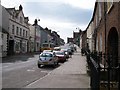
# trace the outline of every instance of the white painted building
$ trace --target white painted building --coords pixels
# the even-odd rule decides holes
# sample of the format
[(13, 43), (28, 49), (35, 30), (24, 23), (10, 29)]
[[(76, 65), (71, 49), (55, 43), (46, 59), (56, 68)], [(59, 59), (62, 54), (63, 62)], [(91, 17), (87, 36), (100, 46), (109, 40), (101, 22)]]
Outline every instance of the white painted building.
[(28, 46), (29, 40), (29, 30), (28, 21), (29, 21), (28, 17), (25, 17), (24, 15), (22, 6), (20, 5), (18, 10), (17, 10), (14, 8), (6, 8), (9, 13), (9, 54), (18, 53), (26, 53), (28, 51), (29, 45)]
[(41, 34), (40, 30), (40, 26), (39, 25), (35, 25), (34, 27), (36, 32), (35, 37), (35, 43), (34, 41), (35, 45), (36, 48), (35, 49), (38, 53), (40, 50), (40, 40), (41, 36), (40, 32)]
[(8, 34), (5, 32), (1, 32), (0, 30), (0, 57), (4, 57), (7, 56), (7, 38)]
[(36, 18), (35, 21), (33, 25), (29, 24), (30, 32), (30, 47), (29, 51), (32, 52), (39, 52), (40, 51), (40, 47), (41, 33), (41, 27), (36, 23), (38, 22)]
[(0, 19), (0, 57), (4, 57), (7, 56), (7, 55), (8, 50), (7, 52), (8, 45), (8, 41), (7, 43), (8, 39), (7, 41), (8, 37), (8, 31), (9, 21), (8, 16), (9, 14), (8, 13), (4, 7), (0, 5), (0, 14), (1, 12)]
[(30, 52), (34, 52), (34, 46), (35, 34), (34, 26), (30, 24), (29, 25), (30, 33), (29, 46), (30, 47), (29, 50)]

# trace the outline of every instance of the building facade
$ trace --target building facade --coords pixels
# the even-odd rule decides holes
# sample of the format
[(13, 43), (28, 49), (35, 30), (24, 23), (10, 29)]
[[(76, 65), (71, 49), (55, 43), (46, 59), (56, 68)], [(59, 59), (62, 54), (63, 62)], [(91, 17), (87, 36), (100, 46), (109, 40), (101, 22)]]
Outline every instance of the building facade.
[(73, 38), (69, 38), (68, 36), (67, 41), (67, 43), (71, 43), (69, 42), (74, 43)]
[(29, 44), (28, 40), (29, 42), (29, 28), (28, 21), (29, 21), (28, 17), (25, 17), (24, 15), (22, 6), (20, 5), (18, 10), (17, 10), (14, 8), (6, 8), (7, 12), (8, 10), (9, 16), (9, 44), (8, 51), (9, 49), (9, 54), (20, 53), (27, 53), (29, 49), (28, 44), (29, 46), (28, 42)]
[[(40, 52), (40, 48), (41, 36), (41, 28), (39, 24), (38, 26), (38, 21), (40, 20), (35, 19), (34, 24), (32, 26), (32, 32), (34, 39), (34, 52)], [(30, 31), (31, 31), (31, 30), (30, 29)]]
[[(120, 24), (119, 26), (120, 20), (120, 9), (119, 11), (120, 6), (120, 2), (116, 2), (110, 1), (112, 2), (96, 2), (94, 11), (92, 21), (93, 19), (94, 26), (94, 30), (93, 37), (92, 37), (94, 44), (93, 42), (94, 49), (95, 51), (100, 52), (103, 54), (109, 55), (113, 55), (116, 59), (115, 58), (114, 65), (116, 62), (116, 66), (120, 60), (119, 61), (120, 51), (120, 34), (119, 36), (120, 30)], [(103, 58), (101, 62), (103, 64), (105, 64), (106, 63)]]
[(57, 35), (59, 34), (55, 31), (52, 31), (52, 37), (53, 37), (52, 41), (56, 47), (61, 45), (60, 39), (61, 41), (60, 36), (61, 35)]
[(34, 52), (35, 50), (34, 51), (34, 46), (35, 34), (35, 29), (33, 25), (31, 24), (29, 24), (30, 33), (29, 42), (29, 52)]
[(8, 32), (9, 20), (8, 16), (9, 14), (8, 13), (4, 7), (0, 5), (0, 10), (2, 15), (0, 17), (0, 22), (1, 20), (0, 25), (0, 57), (3, 57), (7, 56), (8, 52), (8, 34), (9, 36)]

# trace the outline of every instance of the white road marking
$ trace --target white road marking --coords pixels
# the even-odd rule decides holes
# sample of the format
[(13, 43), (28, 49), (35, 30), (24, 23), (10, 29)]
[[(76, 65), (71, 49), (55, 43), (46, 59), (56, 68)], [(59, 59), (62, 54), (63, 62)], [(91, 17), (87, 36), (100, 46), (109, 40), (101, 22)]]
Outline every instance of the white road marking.
[(31, 85), (39, 81), (40, 80), (44, 79), (45, 78), (51, 74), (52, 72), (51, 70), (48, 74), (37, 80), (33, 82), (26, 86), (26, 87)]
[(30, 72), (30, 71), (34, 72), (36, 70), (29, 69), (26, 71)]

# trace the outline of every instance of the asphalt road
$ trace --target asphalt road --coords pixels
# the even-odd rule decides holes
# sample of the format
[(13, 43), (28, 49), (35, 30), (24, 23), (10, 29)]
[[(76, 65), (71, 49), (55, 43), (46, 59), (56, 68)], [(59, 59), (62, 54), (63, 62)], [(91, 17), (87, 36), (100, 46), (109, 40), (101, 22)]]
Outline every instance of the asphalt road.
[(89, 76), (87, 75), (86, 68), (86, 58), (80, 54), (80, 48), (79, 51), (75, 53), (72, 57), (73, 58), (69, 58), (65, 63), (61, 63), (57, 66), (55, 68), (51, 66), (45, 66), (41, 68), (38, 68), (37, 65), (37, 61), (39, 57), (39, 55), (28, 55), (16, 56), (9, 58), (9, 61), (3, 61), (2, 66), (2, 70), (0, 70), (1, 73), (2, 71), (2, 88), (30, 88), (28, 89), (35, 88), (43, 88), (90, 88)]
[[(25, 87), (26, 88), (33, 88), (33, 89), (34, 90), (34, 88), (39, 88), (37, 89), (39, 90), (41, 88), (62, 88), (62, 90), (65, 88), (65, 90), (68, 90), (72, 88), (72, 90), (76, 90), (74, 89), (77, 88), (77, 90), (86, 89), (84, 90), (89, 90), (90, 86), (90, 78), (88, 74), (87, 75), (86, 64), (87, 66), (86, 58), (85, 56), (81, 56), (80, 49), (79, 47), (78, 50), (78, 51), (74, 53), (74, 56), (73, 54), (71, 59), (70, 57), (67, 62), (64, 63), (57, 68), (50, 72), (44, 77), (32, 83)], [(54, 90), (55, 89), (50, 89), (50, 90)], [(57, 90), (59, 89), (56, 89)]]
[(37, 55), (33, 55), (32, 57), (23, 55), (24, 56), (15, 56), (10, 59), (12, 61), (10, 62), (11, 61), (7, 62), (5, 60), (2, 64), (2, 88), (20, 88), (24, 87), (37, 80), (45, 76), (46, 75), (55, 68), (51, 66), (45, 66), (39, 69), (37, 66), (37, 61), (39, 56)]

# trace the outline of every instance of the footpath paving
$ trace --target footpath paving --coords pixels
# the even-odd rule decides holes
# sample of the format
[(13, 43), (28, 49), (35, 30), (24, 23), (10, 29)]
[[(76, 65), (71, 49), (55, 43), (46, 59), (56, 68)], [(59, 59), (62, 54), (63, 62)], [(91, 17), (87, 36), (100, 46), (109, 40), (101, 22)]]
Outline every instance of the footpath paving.
[(63, 64), (49, 73), (49, 74), (42, 78), (41, 78), (38, 80), (32, 83), (25, 87), (26, 88), (90, 88), (90, 79), (87, 73), (86, 68), (86, 60), (85, 56), (81, 56), (80, 49), (81, 48), (76, 49), (79, 51), (75, 52), (73, 56), (71, 56), (73, 57), (67, 60), (69, 61), (67, 61)]

